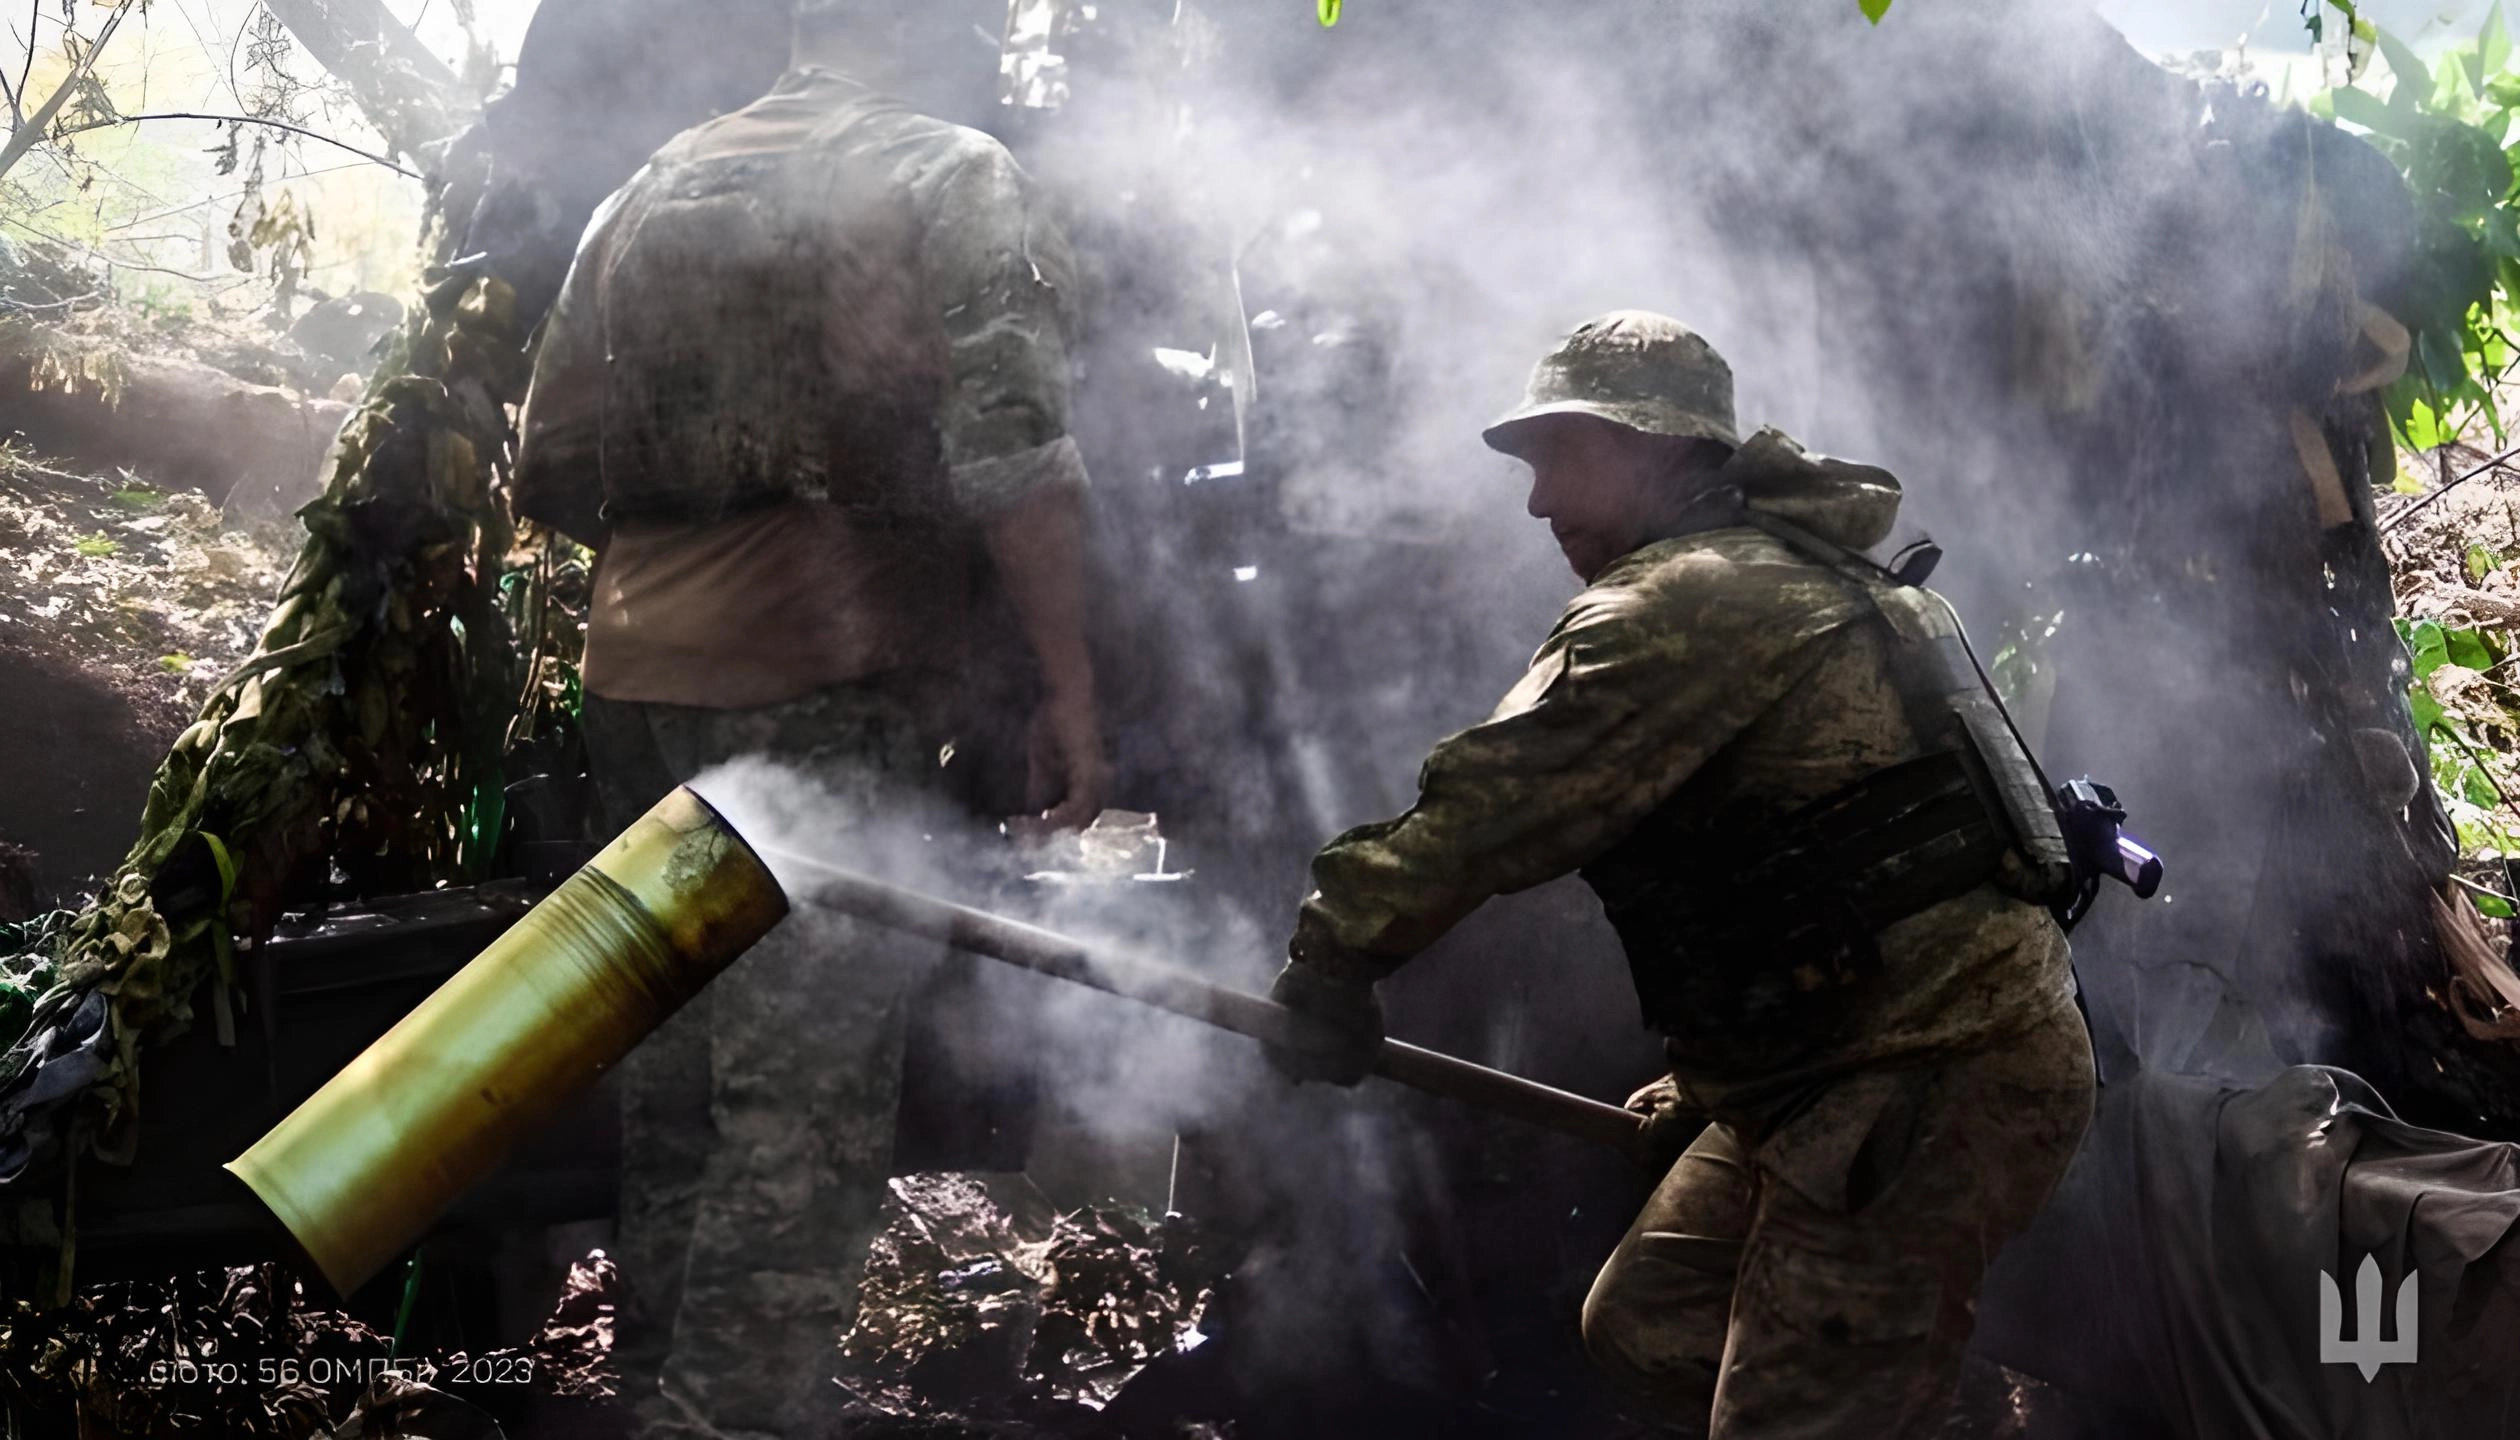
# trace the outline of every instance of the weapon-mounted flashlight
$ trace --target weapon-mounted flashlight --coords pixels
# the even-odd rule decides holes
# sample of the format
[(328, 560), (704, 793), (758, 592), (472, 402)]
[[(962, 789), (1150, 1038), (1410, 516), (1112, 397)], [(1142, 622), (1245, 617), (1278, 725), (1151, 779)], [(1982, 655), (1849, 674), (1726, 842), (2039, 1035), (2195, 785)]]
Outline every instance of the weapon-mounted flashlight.
[(2058, 921), (2069, 928), (2081, 919), (2095, 900), (2102, 878), (2114, 879), (2129, 887), (2139, 899), (2151, 899), (2158, 891), (2166, 872), (2161, 857), (2122, 830), (2127, 813), (2112, 790), (2085, 777), (2058, 787), (2056, 802), (2059, 823), (2075, 873), (2075, 894), (2057, 910)]

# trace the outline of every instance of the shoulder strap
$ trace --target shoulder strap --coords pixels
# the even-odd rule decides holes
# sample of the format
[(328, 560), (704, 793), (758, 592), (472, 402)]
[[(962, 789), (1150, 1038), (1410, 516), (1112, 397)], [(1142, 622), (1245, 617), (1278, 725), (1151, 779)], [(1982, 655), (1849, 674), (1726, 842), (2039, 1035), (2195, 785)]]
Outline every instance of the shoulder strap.
[(1774, 515), (1745, 509), (1744, 522), (1859, 583), (1903, 645), (1921, 661), (1914, 672), (1899, 677), (1898, 689), (1910, 725), (1929, 746), (1950, 731), (1949, 720), (1957, 718), (1961, 734), (1951, 738), (1966, 744), (2030, 871), (2014, 889), (2031, 892), (2023, 897), (2043, 901), (2072, 890), (2075, 873), (2055, 808), (2054, 789), (1967, 640), (1958, 615), (1948, 601), (1861, 555)]
[[(1947, 600), (1858, 555), (1779, 518), (1744, 509), (1744, 520), (1790, 547), (1861, 582), (1895, 632), (1912, 644), (1929, 633), (1923, 624), (1925, 599), (1930, 596), (1949, 619), (1950, 629), (1917, 645), (1937, 686), (1946, 689), (1946, 704), (1961, 720), (1978, 771), (1989, 784), (2014, 835), (2015, 848), (1997, 875), (1998, 885), (2024, 900), (2047, 905), (2069, 930), (2072, 923), (2064, 909), (2084, 889), (2084, 878), (2063, 835), (2058, 790), (2050, 783), (1966, 637), (1964, 624)], [(2096, 1036), (2078, 975), (2073, 980), (2073, 999), (2089, 1036)], [(2109, 1076), (2095, 1044), (2095, 1079), (2105, 1086)], [(1900, 690), (1913, 724), (1917, 715), (1904, 684)], [(1998, 763), (1997, 756), (2017, 755), (2021, 764)], [(1931, 736), (1933, 729), (1918, 727), (1919, 736)], [(1968, 676), (1959, 670), (1965, 658)]]

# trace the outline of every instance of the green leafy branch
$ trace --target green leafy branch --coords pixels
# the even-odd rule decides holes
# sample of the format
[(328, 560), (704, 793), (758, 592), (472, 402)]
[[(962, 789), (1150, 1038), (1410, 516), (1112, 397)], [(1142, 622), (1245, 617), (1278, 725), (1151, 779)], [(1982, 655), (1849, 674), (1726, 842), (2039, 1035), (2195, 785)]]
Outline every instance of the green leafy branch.
[(2434, 620), (2396, 621), (2396, 629), (2410, 652), (2414, 679), (2408, 695), (2416, 728), (2425, 740), (2431, 773), (2464, 852), (2520, 856), (2520, 815), (2485, 762), (2490, 746), (2474, 732), (2474, 720), (2451, 709), (2432, 693), (2432, 680), (2447, 666), (2490, 675), (2507, 657), (2506, 643), (2486, 631), (2446, 627)]
[[(2506, 430), (2495, 391), (2520, 362), (2513, 336), (2520, 320), (2520, 187), (2515, 186), (2514, 118), (2520, 110), (2520, 75), (2509, 70), (2514, 47), (2498, 3), (2476, 39), (2453, 47), (2429, 69), (2403, 42), (2358, 16), (2351, 6), (2328, 0), (2385, 59), (2392, 82), (2386, 99), (2353, 83), (2324, 93), (2311, 104), (2314, 111), (2359, 128), (2403, 174), (2416, 207), (2417, 234), (2401, 316), (2411, 338), (2406, 371), (2386, 392), (2385, 403), (2397, 440), (2404, 448), (2425, 453), (2450, 443), (2481, 421), (2501, 440)], [(2315, 7), (2304, 7), (2314, 35), (2322, 33)]]

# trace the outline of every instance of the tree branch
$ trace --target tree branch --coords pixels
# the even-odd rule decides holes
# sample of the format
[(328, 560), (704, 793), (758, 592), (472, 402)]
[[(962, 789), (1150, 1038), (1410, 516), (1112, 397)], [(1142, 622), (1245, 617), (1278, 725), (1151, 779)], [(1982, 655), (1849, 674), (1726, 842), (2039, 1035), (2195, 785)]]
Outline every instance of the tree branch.
[(134, 7), (126, 5), (112, 14), (71, 72), (48, 100), (13, 131), (5, 148), (0, 148), (0, 177), (4, 177), (47, 133), (65, 103), (92, 71), (98, 57)]
[[(31, 80), (31, 69), (39, 45), (41, 10), (42, 0), (30, 0), (29, 28), (27, 38), (27, 51), (15, 91), (18, 96), (23, 97)], [(23, 124), (22, 110), (18, 116), (18, 123)]]
[(253, 125), (284, 131), (330, 145), (411, 179), (424, 179), (421, 174), (390, 159), (313, 130), (284, 122), (256, 117), (189, 112), (156, 112), (93, 122), (73, 128), (67, 133), (76, 134), (92, 130), (156, 120), (192, 120)]
[(2453, 618), (2462, 612), (2475, 623), (2503, 628), (2520, 626), (2520, 600), (2479, 591), (2469, 587), (2449, 584), (2436, 584), (2411, 599), (2437, 599), (2440, 603), (2434, 618)]
[(2504, 451), (2464, 474), (2451, 478), (2448, 473), (2448, 445), (2440, 447), (2443, 483), (2410, 504), (2376, 527), (2378, 533), (2385, 534), (2433, 503), (2448, 491), (2504, 466), (2520, 456), (2520, 446)]
[(10, 113), (13, 130), (26, 122), (21, 98), (26, 87), (36, 49), (41, 0), (34, 0), (30, 14), (26, 56), (20, 80), (13, 86), (9, 85), (4, 74), (0, 74), (0, 91), (5, 91)]
[(454, 73), (387, 10), (381, 0), (263, 0), (264, 7), (285, 25), (310, 56), (350, 88), (368, 118), (398, 154), (416, 158), (421, 146), (456, 133), (471, 107)]
[(8, 216), (0, 215), (0, 223), (13, 227), (37, 239), (105, 265), (109, 270), (120, 269), (165, 275), (204, 285), (216, 285), (237, 279), (231, 276), (192, 274), (184, 271), (140, 262), (121, 260), (104, 254), (92, 245), (48, 232)]

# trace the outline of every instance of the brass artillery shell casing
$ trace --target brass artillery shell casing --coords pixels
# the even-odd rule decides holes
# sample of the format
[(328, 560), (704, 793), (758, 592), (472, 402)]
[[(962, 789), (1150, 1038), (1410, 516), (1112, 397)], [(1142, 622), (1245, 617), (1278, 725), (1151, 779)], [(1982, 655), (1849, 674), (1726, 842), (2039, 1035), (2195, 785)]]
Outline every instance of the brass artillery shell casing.
[(651, 810), (227, 1168), (252, 1190), (339, 1294), (348, 1295), (420, 1238), (468, 1188), (492, 1171), (518, 1140), (622, 1057), (787, 914), (788, 898), (750, 846), (694, 792), (681, 787)]

